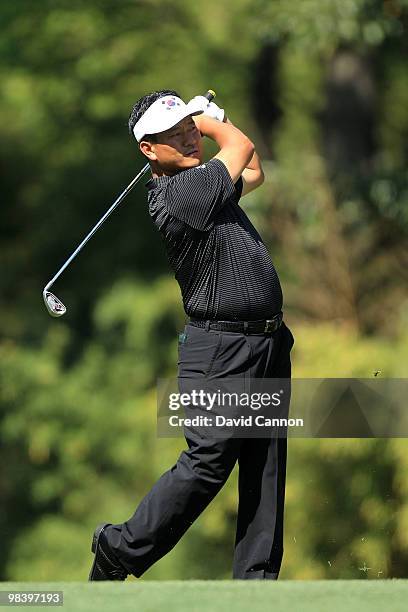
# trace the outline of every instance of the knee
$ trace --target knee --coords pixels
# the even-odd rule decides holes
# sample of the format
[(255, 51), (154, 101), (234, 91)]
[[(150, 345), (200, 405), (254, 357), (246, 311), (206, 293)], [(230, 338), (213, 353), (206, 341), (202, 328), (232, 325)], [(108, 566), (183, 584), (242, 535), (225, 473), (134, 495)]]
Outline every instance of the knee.
[(199, 481), (211, 488), (221, 488), (227, 480), (234, 466), (235, 462), (233, 458), (221, 458), (217, 457), (216, 459), (208, 458), (207, 460), (202, 458), (198, 459), (192, 455), (187, 451), (183, 451), (178, 461), (188, 470), (189, 476)]

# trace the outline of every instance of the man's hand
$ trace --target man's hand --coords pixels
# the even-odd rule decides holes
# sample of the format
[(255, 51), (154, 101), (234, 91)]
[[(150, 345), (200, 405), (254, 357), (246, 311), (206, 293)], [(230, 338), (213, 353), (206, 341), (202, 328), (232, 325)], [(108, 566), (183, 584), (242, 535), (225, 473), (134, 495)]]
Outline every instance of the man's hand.
[(222, 122), (224, 119), (225, 113), (224, 109), (221, 108), (213, 102), (209, 102), (205, 96), (196, 96), (190, 101), (194, 100), (194, 102), (200, 106), (206, 116), (210, 117)]

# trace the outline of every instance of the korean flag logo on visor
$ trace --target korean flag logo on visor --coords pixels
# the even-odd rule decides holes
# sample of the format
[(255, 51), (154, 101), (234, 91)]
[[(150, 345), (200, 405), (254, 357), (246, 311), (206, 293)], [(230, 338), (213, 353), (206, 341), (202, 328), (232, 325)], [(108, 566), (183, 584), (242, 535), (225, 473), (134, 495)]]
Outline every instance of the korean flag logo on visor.
[(176, 101), (177, 100), (173, 97), (169, 98), (167, 98), (162, 101), (162, 104), (165, 105), (166, 110), (171, 110), (176, 109), (177, 106), (180, 106), (180, 103)]

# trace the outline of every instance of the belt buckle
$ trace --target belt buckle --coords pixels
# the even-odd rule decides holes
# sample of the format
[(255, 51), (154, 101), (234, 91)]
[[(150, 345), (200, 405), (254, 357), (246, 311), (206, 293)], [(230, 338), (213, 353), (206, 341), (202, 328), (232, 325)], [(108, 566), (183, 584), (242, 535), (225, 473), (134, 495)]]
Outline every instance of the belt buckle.
[(266, 320), (264, 329), (264, 333), (271, 333), (275, 331), (276, 327), (276, 320), (272, 320), (274, 319), (270, 320)]

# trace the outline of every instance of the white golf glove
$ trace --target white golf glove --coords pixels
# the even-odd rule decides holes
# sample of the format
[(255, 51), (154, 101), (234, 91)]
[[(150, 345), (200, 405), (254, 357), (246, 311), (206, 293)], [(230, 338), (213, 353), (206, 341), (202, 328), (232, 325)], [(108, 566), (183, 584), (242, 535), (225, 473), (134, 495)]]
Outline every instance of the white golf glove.
[(205, 96), (195, 96), (191, 101), (198, 103), (198, 106), (202, 109), (204, 114), (221, 122), (224, 120), (225, 113), (224, 109), (221, 108), (213, 102), (209, 102)]

